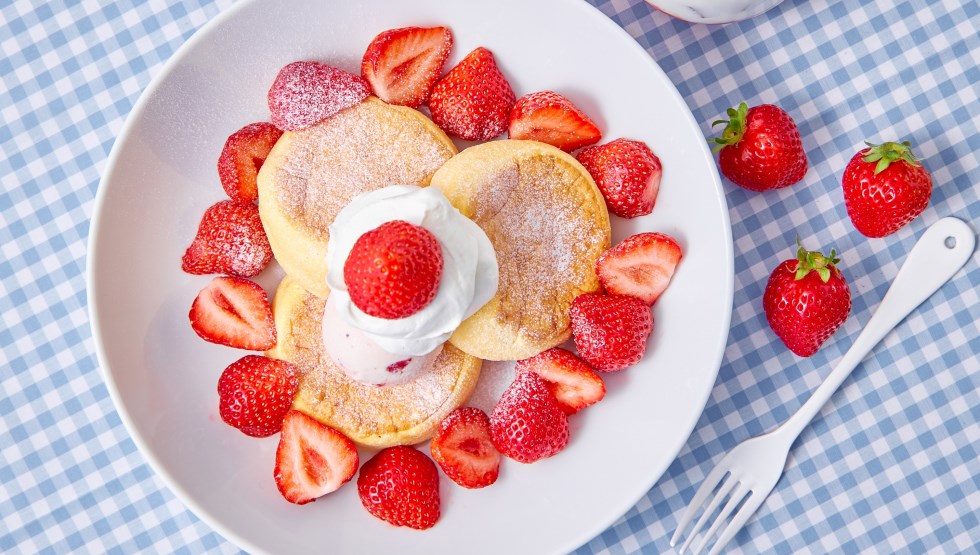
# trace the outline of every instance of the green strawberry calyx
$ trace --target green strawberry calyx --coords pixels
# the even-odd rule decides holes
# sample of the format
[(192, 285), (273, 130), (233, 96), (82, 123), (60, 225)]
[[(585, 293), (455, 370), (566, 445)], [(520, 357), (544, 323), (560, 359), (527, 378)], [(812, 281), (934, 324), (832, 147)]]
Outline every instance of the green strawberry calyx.
[(748, 106), (745, 102), (741, 102), (737, 108), (729, 108), (726, 112), (730, 119), (728, 120), (717, 120), (712, 123), (712, 127), (722, 124), (727, 124), (721, 135), (722, 136), (708, 140), (709, 144), (714, 143), (713, 152), (717, 152), (726, 146), (737, 144), (742, 138), (744, 134), (746, 125)]
[(880, 144), (876, 144), (866, 141), (865, 143), (869, 147), (866, 154), (863, 158), (863, 162), (873, 163), (877, 163), (874, 172), (876, 175), (882, 172), (892, 163), (901, 159), (914, 167), (920, 166), (919, 159), (914, 154), (911, 149), (911, 145), (909, 141), (897, 142), (887, 142)]
[(835, 249), (831, 249), (830, 256), (826, 256), (818, 251), (808, 251), (802, 245), (797, 235), (797, 241), (798, 249), (797, 254), (798, 264), (795, 273), (795, 280), (801, 280), (812, 271), (817, 273), (823, 283), (827, 283), (831, 276), (831, 269), (836, 270), (836, 264), (840, 262)]

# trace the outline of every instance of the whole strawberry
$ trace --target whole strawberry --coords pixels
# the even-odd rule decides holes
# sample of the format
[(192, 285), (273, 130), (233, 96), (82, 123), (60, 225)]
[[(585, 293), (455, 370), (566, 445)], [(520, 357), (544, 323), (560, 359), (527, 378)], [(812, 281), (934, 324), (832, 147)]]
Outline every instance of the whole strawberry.
[(440, 515), (439, 476), (435, 464), (421, 452), (410, 446), (397, 446), (384, 449), (363, 465), (357, 480), (358, 493), (363, 505), (373, 516), (397, 526), (405, 526), (419, 530), (430, 528), (435, 524)]
[(430, 303), (437, 293), (443, 268), (443, 260), (439, 241), (428, 229), (400, 220), (393, 220), (363, 234), (354, 244), (343, 268), (344, 281), (348, 289), (352, 303), (367, 314), (384, 319), (397, 319), (406, 317), (417, 312)]
[(749, 190), (762, 191), (787, 187), (803, 179), (807, 170), (808, 164), (796, 124), (786, 112), (774, 105), (762, 105), (749, 108), (743, 101), (736, 109), (728, 109), (727, 114), (732, 119), (714, 121), (712, 126), (723, 123), (727, 124), (721, 136), (713, 140), (717, 145), (714, 151), (720, 151), (719, 162), (721, 173), (733, 183)]
[(797, 258), (784, 261), (771, 274), (764, 293), (763, 306), (770, 327), (791, 351), (802, 357), (810, 357), (845, 322), (851, 307), (850, 291), (844, 277), (836, 265), (840, 261), (833, 249), (829, 258), (818, 252), (805, 250), (799, 243)]
[(428, 102), (433, 121), (449, 135), (468, 140), (491, 140), (507, 130), (511, 111), (516, 101), (516, 97), (511, 87), (497, 66), (493, 55), (487, 48), (479, 47), (472, 51), (434, 86)]
[(219, 412), (222, 420), (246, 434), (255, 437), (266, 437), (281, 431), (283, 424), (283, 420), (290, 409), (293, 398), (298, 388), (298, 377), (294, 366), (288, 362), (255, 355), (248, 355), (229, 365), (220, 376), (217, 387), (219, 398)]
[(638, 362), (645, 353), (647, 340), (653, 329), (653, 319), (649, 306), (641, 299), (626, 295), (607, 295), (595, 293), (586, 293), (575, 298), (570, 309), (571, 326), (574, 342), (581, 358), (598, 371), (605, 372), (622, 370)]
[(606, 144), (586, 148), (578, 154), (577, 159), (587, 170), (594, 180), (605, 200), (609, 211), (620, 217), (629, 218), (650, 214), (654, 208), (659, 189), (663, 171), (661, 161), (644, 142), (621, 138)]
[(868, 147), (855, 154), (846, 167), (842, 179), (843, 193), (847, 212), (856, 229), (867, 237), (878, 238), (894, 233), (922, 213), (928, 204), (932, 190), (931, 176), (912, 152), (908, 140), (901, 143), (888, 142), (878, 145), (868, 142)]
[(569, 440), (569, 430), (566, 414), (541, 377), (533, 372), (517, 373), (514, 381), (502, 395), (490, 416), (490, 429), (492, 442), (500, 453), (521, 463), (531, 463), (555, 455), (565, 447)]
[(274, 257), (261, 221), (256, 204), (226, 200), (214, 204), (204, 212), (194, 239), (182, 257), (182, 271), (195, 275), (221, 273), (241, 277), (252, 277), (261, 272)]

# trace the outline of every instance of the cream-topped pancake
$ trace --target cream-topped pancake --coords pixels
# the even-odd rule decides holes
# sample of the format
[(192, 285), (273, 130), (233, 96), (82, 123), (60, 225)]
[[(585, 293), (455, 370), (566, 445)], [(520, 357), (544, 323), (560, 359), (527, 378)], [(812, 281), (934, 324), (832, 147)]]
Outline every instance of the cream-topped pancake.
[(434, 172), (458, 152), (451, 140), (426, 116), (411, 108), (389, 105), (373, 96), (343, 111), (310, 128), (284, 133), (265, 161), (258, 175), (259, 213), (275, 257), (284, 270), (310, 292), (325, 298), (328, 291), (326, 283), (326, 249), (329, 236), (328, 228), (340, 210), (359, 194), (394, 184), (427, 186)]

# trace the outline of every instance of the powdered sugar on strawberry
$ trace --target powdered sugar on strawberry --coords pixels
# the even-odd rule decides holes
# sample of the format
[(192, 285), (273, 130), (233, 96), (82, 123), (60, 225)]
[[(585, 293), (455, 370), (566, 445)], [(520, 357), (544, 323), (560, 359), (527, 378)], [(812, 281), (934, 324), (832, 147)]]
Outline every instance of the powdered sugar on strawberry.
[(345, 109), (355, 105), (367, 97), (370, 93), (367, 83), (360, 77), (340, 69), (317, 62), (309, 61), (292, 62), (281, 69), (268, 93), (268, 103), (273, 124), (280, 129), (290, 131), (309, 127)]

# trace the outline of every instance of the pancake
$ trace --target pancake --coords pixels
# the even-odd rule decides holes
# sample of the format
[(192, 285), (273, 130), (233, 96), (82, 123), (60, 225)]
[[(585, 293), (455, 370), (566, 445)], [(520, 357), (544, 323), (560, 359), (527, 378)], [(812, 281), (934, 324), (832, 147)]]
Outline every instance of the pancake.
[(259, 213), (275, 257), (287, 274), (293, 277), (307, 290), (323, 298), (329, 293), (326, 284), (326, 249), (329, 236), (328, 228), (337, 214), (356, 195), (392, 184), (427, 186), (433, 173), (457, 151), (451, 140), (428, 118), (413, 108), (389, 105), (372, 96), (310, 128), (284, 133), (266, 159), (258, 175)]
[(479, 378), (482, 361), (446, 344), (431, 368), (405, 384), (383, 386), (367, 385), (351, 380), (323, 350), (321, 327), (325, 301), (303, 289), (298, 280), (287, 275), (280, 284), (273, 299), (273, 310), (278, 338), (277, 345), (265, 354), (270, 357), (290, 361), (299, 367), (300, 381), (299, 390), (293, 402), (294, 408), (343, 433), (360, 445), (378, 448), (403, 444), (413, 444), (429, 439), (443, 418), (469, 398)]
[(431, 185), (442, 190), (454, 206), (484, 229), (495, 249), (500, 269), (498, 293), (477, 312), (462, 323), (450, 338), (450, 343), (469, 354), (487, 360), (521, 360), (562, 343), (570, 337), (569, 308), (573, 299), (580, 294), (599, 290), (600, 286), (594, 269), (596, 260), (610, 246), (610, 222), (604, 199), (588, 171), (570, 155), (554, 147), (535, 141), (501, 140), (481, 144), (467, 148), (442, 166), (432, 178)]

